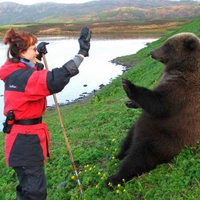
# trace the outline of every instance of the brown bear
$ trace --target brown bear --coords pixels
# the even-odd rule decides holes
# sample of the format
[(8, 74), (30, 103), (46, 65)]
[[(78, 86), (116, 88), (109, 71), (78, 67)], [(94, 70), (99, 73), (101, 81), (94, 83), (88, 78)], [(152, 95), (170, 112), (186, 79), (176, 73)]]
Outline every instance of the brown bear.
[(153, 169), (159, 164), (168, 162), (180, 153), (185, 146), (195, 146), (200, 139), (200, 40), (194, 33), (181, 33), (173, 36), (166, 40), (162, 46), (150, 52), (152, 58), (164, 64), (164, 69), (163, 74), (160, 80), (153, 90), (138, 86), (126, 79), (122, 77), (122, 85), (129, 99), (130, 99), (128, 107), (138, 107), (142, 108), (142, 112), (137, 121), (133, 124), (123, 142), (119, 154), (115, 157), (122, 160), (122, 162), (118, 172), (107, 179), (107, 186), (111, 187), (118, 184), (122, 184), (136, 176), (140, 175)]

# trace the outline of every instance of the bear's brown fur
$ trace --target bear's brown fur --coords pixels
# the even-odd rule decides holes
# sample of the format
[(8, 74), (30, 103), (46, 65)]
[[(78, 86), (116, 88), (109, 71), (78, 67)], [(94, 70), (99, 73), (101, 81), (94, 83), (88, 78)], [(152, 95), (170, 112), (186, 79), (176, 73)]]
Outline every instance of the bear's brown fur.
[(162, 46), (150, 52), (152, 58), (164, 64), (165, 68), (162, 76), (156, 87), (152, 90), (143, 87), (137, 86), (124, 78), (122, 80), (123, 87), (127, 95), (134, 105), (141, 107), (143, 111), (138, 120), (133, 124), (124, 140), (119, 153), (116, 157), (123, 160), (118, 172), (107, 179), (107, 185), (117, 185), (118, 183), (122, 184), (124, 180), (127, 181), (131, 179), (135, 176), (140, 175), (153, 169), (159, 164), (168, 162), (173, 158), (178, 155), (185, 146), (195, 146), (200, 139), (200, 41), (198, 37), (192, 33), (181, 33), (173, 36), (166, 40)]

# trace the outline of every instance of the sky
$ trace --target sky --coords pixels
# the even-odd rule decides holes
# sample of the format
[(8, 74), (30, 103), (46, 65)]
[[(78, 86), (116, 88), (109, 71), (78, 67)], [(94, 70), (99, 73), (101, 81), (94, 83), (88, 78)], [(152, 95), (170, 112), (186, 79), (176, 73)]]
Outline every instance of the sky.
[(0, 0), (0, 3), (5, 2), (13, 2), (26, 5), (29, 5), (37, 3), (49, 2), (62, 3), (70, 4), (75, 3), (83, 3), (91, 1), (95, 1), (93, 0), (30, 0), (32, 1), (26, 0)]

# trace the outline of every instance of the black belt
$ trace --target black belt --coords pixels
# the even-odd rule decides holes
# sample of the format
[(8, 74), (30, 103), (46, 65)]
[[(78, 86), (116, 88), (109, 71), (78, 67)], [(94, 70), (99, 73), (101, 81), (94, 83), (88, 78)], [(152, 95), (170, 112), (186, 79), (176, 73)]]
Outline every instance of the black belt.
[(38, 118), (30, 119), (23, 120), (19, 120), (14, 122), (14, 124), (25, 125), (33, 125), (37, 124), (42, 123), (42, 117)]

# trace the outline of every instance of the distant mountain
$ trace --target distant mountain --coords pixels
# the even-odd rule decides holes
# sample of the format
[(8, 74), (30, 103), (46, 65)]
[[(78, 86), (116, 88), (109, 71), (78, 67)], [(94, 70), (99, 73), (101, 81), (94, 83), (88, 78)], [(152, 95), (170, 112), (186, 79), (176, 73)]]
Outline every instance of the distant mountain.
[(97, 1), (88, 2), (83, 4), (67, 4), (49, 3), (41, 3), (29, 5), (23, 5), (15, 3), (7, 2), (0, 3), (0, 25), (23, 23), (71, 23), (88, 22), (111, 21), (125, 20), (126, 21), (135, 21), (139, 20), (160, 19), (194, 17), (200, 15), (200, 3), (195, 1), (189, 0), (174, 1), (166, 0), (101, 0)]

